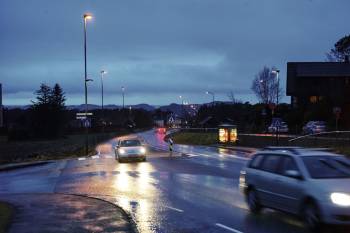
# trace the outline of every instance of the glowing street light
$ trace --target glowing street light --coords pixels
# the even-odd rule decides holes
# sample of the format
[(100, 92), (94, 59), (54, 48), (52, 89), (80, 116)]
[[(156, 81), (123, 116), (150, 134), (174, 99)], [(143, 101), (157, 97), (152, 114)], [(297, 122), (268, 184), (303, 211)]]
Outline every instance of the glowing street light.
[(214, 105), (215, 101), (215, 93), (214, 93), (210, 91), (206, 91), (207, 96), (208, 95), (212, 95), (212, 105)]
[(124, 99), (125, 101), (125, 87), (123, 86), (121, 87), (122, 93), (122, 102), (123, 110), (125, 105)]
[(276, 75), (277, 83), (276, 99), (276, 106), (278, 106), (279, 102), (279, 76), (280, 70), (276, 69), (274, 69), (270, 72), (275, 75)]
[(101, 75), (101, 109), (103, 114), (104, 106), (104, 90), (103, 79), (105, 74), (107, 74), (107, 71), (103, 70), (102, 69), (100, 73)]
[[(84, 31), (84, 70), (85, 75), (84, 79), (85, 95), (85, 113), (86, 121), (88, 120), (87, 116), (88, 110), (87, 91), (87, 84), (90, 80), (91, 81), (87, 76), (87, 49), (86, 30), (87, 20), (93, 19), (91, 14), (85, 14), (83, 15)], [(87, 156), (88, 152), (88, 125), (85, 125), (86, 130), (85, 131), (85, 153)]]
[[(277, 109), (279, 102), (279, 76), (280, 70), (276, 69), (272, 69), (271, 73), (275, 75), (276, 75), (277, 82), (276, 99), (276, 106), (275, 110), (277, 113)], [(278, 147), (279, 143), (279, 126), (277, 122), (276, 124), (276, 144)]]

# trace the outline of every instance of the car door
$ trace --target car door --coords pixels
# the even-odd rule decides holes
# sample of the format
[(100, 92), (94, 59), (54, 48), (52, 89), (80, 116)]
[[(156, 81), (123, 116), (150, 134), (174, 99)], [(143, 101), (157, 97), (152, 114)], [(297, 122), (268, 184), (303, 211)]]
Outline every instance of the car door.
[(279, 197), (276, 193), (277, 189), (276, 184), (276, 180), (279, 175), (277, 172), (280, 165), (282, 156), (278, 154), (272, 154), (270, 155), (265, 155), (261, 165), (260, 168), (261, 173), (260, 171), (259, 183), (257, 187), (260, 200), (264, 206), (275, 208), (279, 200), (275, 199)]
[(283, 210), (288, 212), (297, 213), (298, 209), (299, 201), (303, 195), (303, 185), (304, 183), (301, 177), (299, 178), (295, 177), (291, 177), (285, 174), (288, 171), (296, 171), (301, 174), (300, 170), (294, 158), (290, 156), (283, 156), (283, 160), (282, 160), (280, 168), (278, 172), (280, 174), (276, 178), (275, 186), (276, 200), (276, 208)]

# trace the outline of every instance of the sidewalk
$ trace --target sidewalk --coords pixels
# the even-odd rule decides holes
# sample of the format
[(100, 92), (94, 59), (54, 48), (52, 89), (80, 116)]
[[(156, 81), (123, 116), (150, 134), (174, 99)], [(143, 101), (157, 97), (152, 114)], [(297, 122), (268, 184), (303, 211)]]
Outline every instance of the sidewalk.
[(62, 233), (75, 232), (73, 233), (109, 232), (132, 233), (136, 231), (128, 216), (122, 210), (110, 203), (98, 199), (79, 196), (75, 195), (55, 194), (0, 194), (0, 199), (8, 202), (15, 206), (16, 210), (14, 217), (9, 229), (8, 233), (47, 233), (49, 232)]

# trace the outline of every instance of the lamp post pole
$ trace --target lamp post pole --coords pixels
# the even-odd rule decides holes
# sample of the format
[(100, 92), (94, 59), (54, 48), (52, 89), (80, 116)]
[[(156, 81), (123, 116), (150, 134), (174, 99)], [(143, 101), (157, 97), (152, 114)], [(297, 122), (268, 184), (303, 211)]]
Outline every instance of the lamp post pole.
[(84, 14), (83, 18), (84, 26), (84, 75), (84, 81), (85, 99), (85, 141), (85, 153), (87, 156), (88, 152), (88, 144), (89, 136), (88, 125), (87, 121), (88, 121), (87, 115), (88, 111), (87, 92), (87, 83), (89, 80), (87, 77), (87, 49), (86, 30), (87, 20), (91, 19), (93, 17), (89, 14)]
[(122, 108), (124, 111), (125, 104), (124, 100), (125, 96), (125, 87), (124, 86), (120, 89), (122, 89)]
[(105, 74), (107, 74), (107, 72), (103, 70), (101, 72), (101, 107), (102, 113), (103, 115), (104, 107), (104, 90), (103, 79)]
[[(279, 76), (280, 70), (276, 69), (272, 70), (272, 73), (276, 75), (277, 83), (276, 98), (276, 102), (275, 113), (277, 113), (277, 110), (279, 102)], [(279, 143), (279, 124), (281, 123), (277, 122), (276, 123), (276, 144), (278, 147)]]
[(214, 93), (210, 91), (206, 91), (206, 94), (208, 94), (212, 95), (212, 106), (214, 106), (215, 100), (215, 93)]
[(184, 102), (183, 97), (181, 94), (179, 97), (181, 101), (181, 109), (182, 113), (182, 117), (185, 121), (185, 115), (184, 106)]

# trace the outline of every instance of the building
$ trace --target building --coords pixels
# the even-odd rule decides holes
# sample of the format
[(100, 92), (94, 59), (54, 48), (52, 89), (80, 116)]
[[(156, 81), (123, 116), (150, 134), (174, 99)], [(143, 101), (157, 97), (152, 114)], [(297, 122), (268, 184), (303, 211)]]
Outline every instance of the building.
[(350, 63), (326, 62), (289, 62), (287, 65), (287, 95), (290, 96), (293, 106), (304, 106), (310, 103), (315, 103), (323, 99), (329, 100), (334, 107), (341, 106), (350, 104)]
[(3, 113), (2, 96), (2, 85), (0, 82), (0, 128), (2, 128), (4, 126)]
[(291, 97), (291, 102), (293, 107), (299, 107), (306, 110), (310, 104), (314, 104), (323, 101), (327, 101), (333, 110), (341, 111), (344, 119), (350, 115), (350, 62), (289, 62), (287, 65), (287, 89), (286, 94)]

